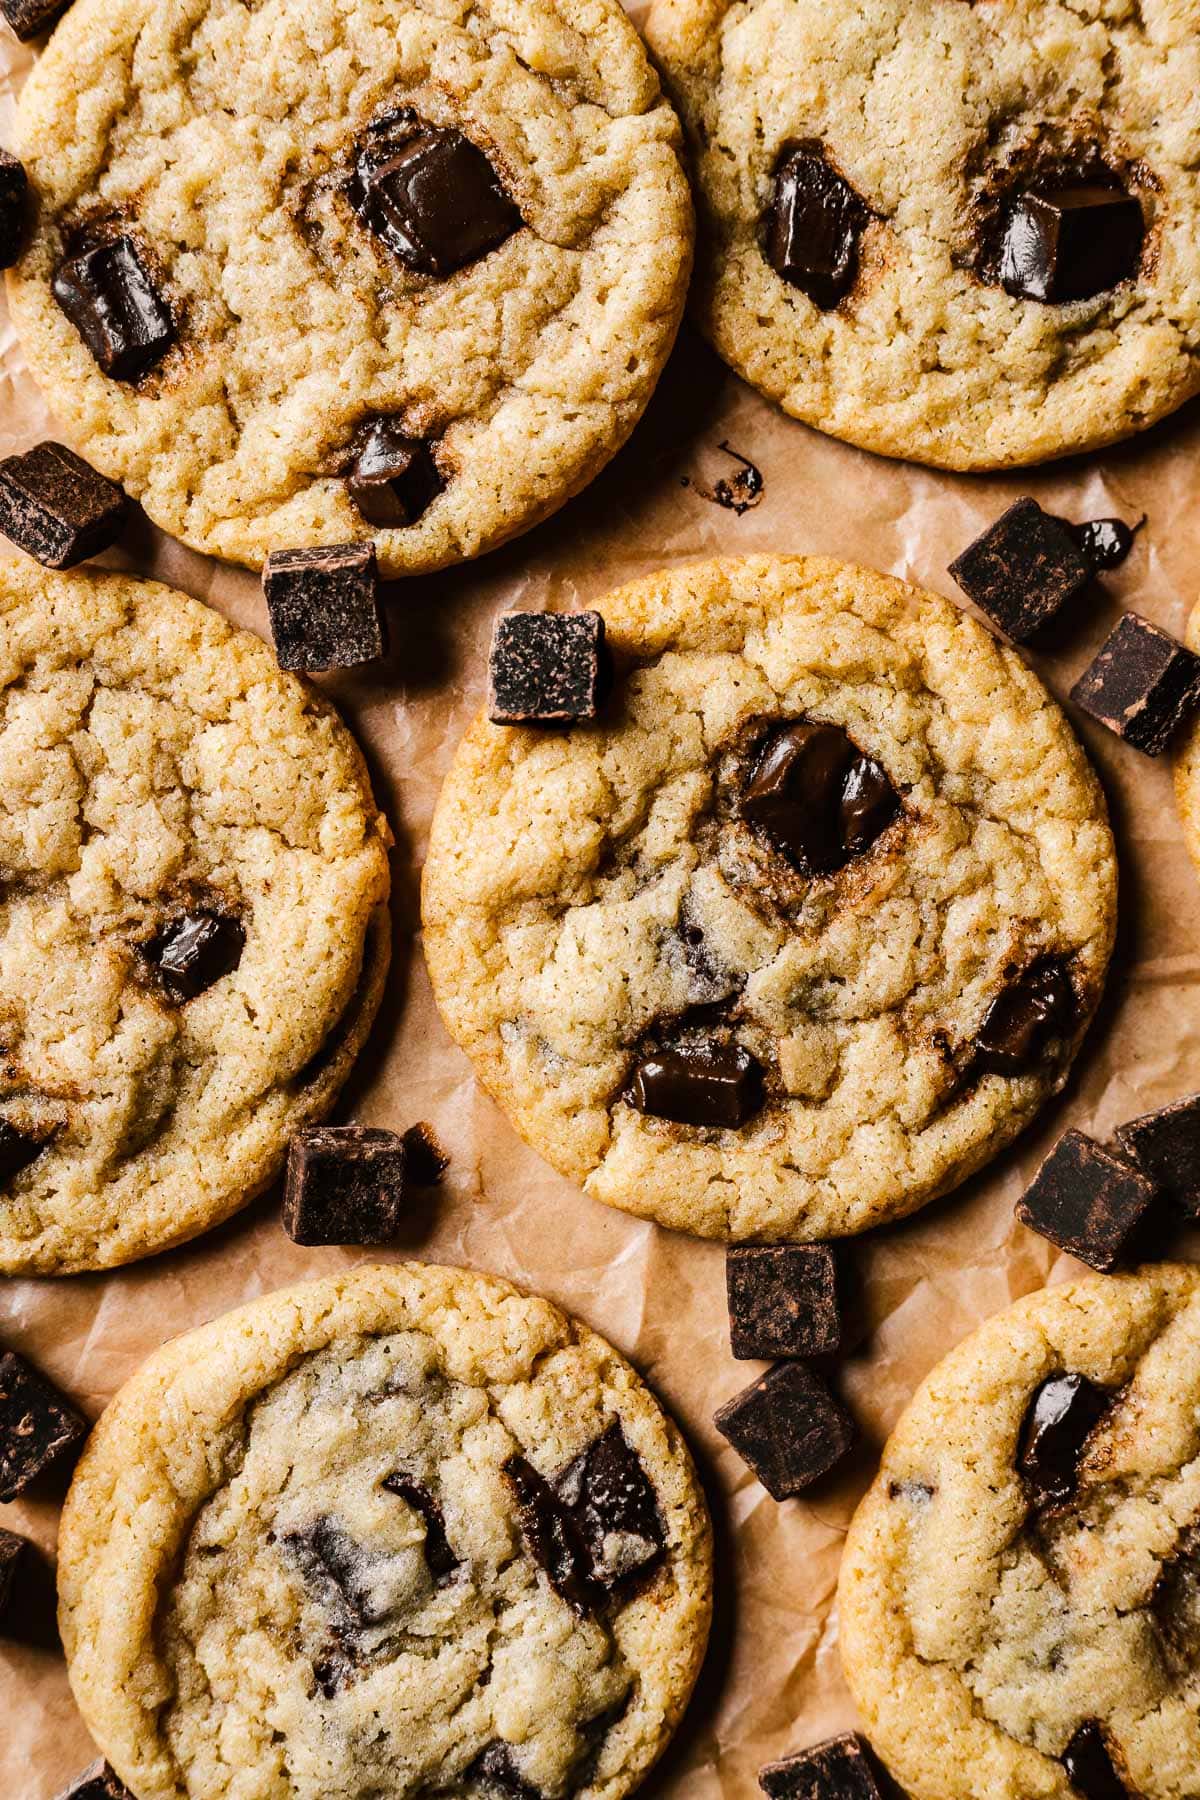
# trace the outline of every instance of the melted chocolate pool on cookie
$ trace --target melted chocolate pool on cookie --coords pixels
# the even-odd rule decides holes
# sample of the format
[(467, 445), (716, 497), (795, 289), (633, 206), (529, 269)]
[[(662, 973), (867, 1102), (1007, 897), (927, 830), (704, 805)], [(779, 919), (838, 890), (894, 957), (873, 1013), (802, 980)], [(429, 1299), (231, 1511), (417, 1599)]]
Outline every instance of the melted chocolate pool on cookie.
[(859, 749), (841, 727), (827, 722), (800, 720), (773, 731), (766, 740), (742, 793), (741, 816), (768, 838), (803, 874), (830, 874), (867, 851), (900, 811), (901, 801), (882, 766)]

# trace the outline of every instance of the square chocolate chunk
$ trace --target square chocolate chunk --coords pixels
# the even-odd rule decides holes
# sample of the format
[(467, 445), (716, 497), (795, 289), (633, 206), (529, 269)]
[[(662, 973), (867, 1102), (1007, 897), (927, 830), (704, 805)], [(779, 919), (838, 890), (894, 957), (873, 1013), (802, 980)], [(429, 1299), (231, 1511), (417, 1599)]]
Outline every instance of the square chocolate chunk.
[(10, 1501), (23, 1491), (44, 1469), (80, 1446), (88, 1430), (88, 1423), (55, 1385), (14, 1350), (0, 1353), (0, 1501)]
[(17, 261), (24, 244), (28, 203), (28, 178), (23, 164), (8, 151), (0, 148), (0, 267), (7, 268)]
[(135, 1800), (133, 1796), (106, 1761), (100, 1759), (89, 1766), (62, 1791), (56, 1800)]
[(47, 440), (27, 452), (0, 460), (0, 532), (35, 560), (52, 569), (66, 569), (112, 546), (122, 530), (129, 512), (124, 491), (63, 445)]
[(0, 1636), (12, 1636), (12, 1611), (14, 1596), (21, 1571), (29, 1565), (34, 1555), (34, 1547), (30, 1541), (9, 1531), (0, 1528)]
[(719, 1409), (713, 1418), (718, 1430), (734, 1446), (770, 1494), (777, 1500), (794, 1496), (829, 1471), (847, 1453), (856, 1432), (852, 1418), (818, 1375), (801, 1362), (781, 1362)]
[(1025, 642), (1086, 587), (1094, 566), (1061, 521), (1045, 512), (1033, 498), (1023, 498), (1010, 507), (950, 565), (949, 571), (966, 596), (1013, 641)]
[(783, 1760), (766, 1766), (759, 1773), (759, 1783), (769, 1800), (883, 1800), (883, 1791), (879, 1784), (864, 1740), (856, 1733), (846, 1733)]
[(604, 621), (598, 612), (567, 614), (515, 612), (501, 615), (495, 625), (489, 664), (488, 716), (494, 724), (565, 725), (597, 716), (606, 674)]
[(1158, 1187), (1141, 1169), (1075, 1129), (1065, 1134), (1042, 1165), (1016, 1209), (1017, 1217), (1028, 1227), (1102, 1273), (1113, 1269), (1126, 1255), (1132, 1237), (1158, 1195)]
[(836, 1351), (840, 1345), (842, 1325), (837, 1288), (837, 1267), (833, 1247), (827, 1244), (782, 1244), (729, 1248), (726, 1269), (732, 1352), (736, 1359), (812, 1356)]
[(11, 1531), (0, 1529), (0, 1638), (51, 1649), (60, 1647), (56, 1618), (56, 1599), (53, 1566), (32, 1541)]
[(385, 646), (378, 596), (375, 551), (372, 543), (355, 543), (338, 546), (271, 552), (263, 569), (263, 584), (279, 667), (297, 670), (318, 670), (357, 666), (382, 656)]
[(301, 1245), (383, 1245), (395, 1238), (404, 1209), (407, 1154), (403, 1140), (391, 1131), (354, 1125), (335, 1127), (310, 1127), (298, 1132), (289, 1145), (282, 1220), (288, 1236)]
[(70, 0), (0, 0), (0, 9), (13, 32), (21, 41), (28, 41), (49, 30), (67, 8)]
[(1136, 613), (1126, 613), (1071, 691), (1071, 701), (1134, 747), (1153, 757), (1162, 753), (1182, 720), (1200, 705), (1200, 657)]
[(122, 235), (100, 243), (60, 263), (50, 283), (55, 300), (76, 329), (104, 374), (117, 381), (137, 381), (161, 361), (176, 338), (171, 310), (158, 291), (132, 236)]
[(1116, 1137), (1122, 1148), (1157, 1183), (1164, 1195), (1190, 1219), (1200, 1219), (1200, 1093), (1170, 1104), (1126, 1123), (1117, 1130)]

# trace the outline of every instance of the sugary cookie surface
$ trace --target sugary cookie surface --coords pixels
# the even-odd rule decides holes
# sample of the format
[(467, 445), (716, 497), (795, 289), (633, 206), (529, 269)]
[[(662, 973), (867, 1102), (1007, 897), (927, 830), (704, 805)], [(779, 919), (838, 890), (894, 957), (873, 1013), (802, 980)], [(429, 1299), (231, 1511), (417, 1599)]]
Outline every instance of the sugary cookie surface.
[(691, 138), (702, 223), (694, 303), (702, 326), (735, 370), (792, 414), (834, 435), (881, 452), (952, 468), (1008, 467), (1116, 441), (1171, 411), (1200, 386), (1200, 134), (1193, 97), (1200, 79), (1200, 8), (1195, 1), (987, 0), (655, 0), (647, 33)]
[(36, 235), (9, 281), (13, 310), (32, 368), (75, 447), (138, 498), (156, 523), (198, 549), (258, 567), (270, 550), (374, 538), (384, 574), (424, 571), (473, 555), (530, 525), (584, 485), (623, 442), (649, 396), (678, 326), (690, 260), (691, 212), (674, 115), (617, 0), (269, 0), (258, 6), (235, 0), (80, 0), (60, 24), (23, 93), (18, 131), (39, 207)]
[(186, 1238), (233, 1211), (277, 1173), (291, 1130), (327, 1111), (374, 1016), (387, 960), (388, 827), (374, 805), (362, 757), (340, 721), (313, 690), (279, 671), (265, 645), (183, 594), (118, 575), (55, 575), (13, 563), (0, 567), (0, 917), (0, 1269), (44, 1273), (109, 1266)]

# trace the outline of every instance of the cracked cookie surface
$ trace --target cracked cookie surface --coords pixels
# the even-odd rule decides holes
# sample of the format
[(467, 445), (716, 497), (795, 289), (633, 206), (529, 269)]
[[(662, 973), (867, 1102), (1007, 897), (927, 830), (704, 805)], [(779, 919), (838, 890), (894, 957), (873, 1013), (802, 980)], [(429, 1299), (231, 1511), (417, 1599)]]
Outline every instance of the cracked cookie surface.
[[(691, 204), (679, 154), (679, 129), (635, 32), (614, 0), (183, 0), (80, 0), (59, 25), (22, 94), (18, 131), (39, 207), (35, 237), (8, 281), (12, 308), (32, 369), (76, 448), (139, 499), (155, 522), (196, 549), (258, 567), (271, 549), (374, 539), (385, 575), (427, 571), (479, 553), (536, 522), (587, 483), (625, 440), (646, 403), (677, 331), (691, 259)], [(460, 132), (488, 158), (524, 222), (495, 247), (445, 276), (410, 270), (357, 215), (346, 191), (362, 136), (376, 120), (409, 106), (429, 125)], [(54, 271), (78, 230), (104, 218), (129, 231), (175, 316), (175, 344), (137, 384), (107, 379), (51, 294)], [(441, 485), (412, 524), (370, 525), (348, 495), (342, 472), (375, 418), (432, 447)]]
[[(1200, 1781), (1200, 1572), (1196, 1528), (1200, 1508), (1200, 1271), (1161, 1264), (1127, 1276), (1090, 1278), (1032, 1295), (991, 1320), (940, 1364), (920, 1388), (887, 1444), (878, 1478), (855, 1516), (844, 1555), (838, 1601), (843, 1662), (873, 1742), (913, 1800), (1071, 1800), (1074, 1795), (1125, 1791), (1146, 1800), (1186, 1800)], [(1019, 1471), (1028, 1411), (1041, 1386), (1065, 1373), (1086, 1376), (1107, 1403), (1091, 1430), (1077, 1439), (1070, 1497), (1047, 1505)], [(1119, 1788), (1071, 1780), (1061, 1758), (1086, 1755), (1095, 1769), (1101, 1743)]]
[[(814, 1238), (850, 1233), (912, 1210), (953, 1186), (1010, 1140), (1061, 1085), (1100, 994), (1116, 921), (1115, 853), (1098, 784), (1062, 713), (1020, 659), (947, 601), (870, 571), (819, 559), (757, 557), (680, 568), (641, 580), (597, 602), (617, 664), (615, 693), (598, 723), (559, 733), (473, 723), (455, 756), (436, 811), (423, 887), (424, 945), (440, 1010), (483, 1082), (533, 1147), (596, 1198), (679, 1228), (719, 1238)], [(760, 742), (799, 718), (839, 726), (857, 748), (860, 774), (876, 763), (900, 802), (875, 819), (873, 840), (826, 873), (804, 874), (742, 812)], [(734, 1099), (749, 1115), (731, 1128), (681, 1126), (631, 1105), (630, 1083), (641, 1058), (708, 1042), (761, 1067), (766, 1102), (743, 1082)], [(982, 1051), (1018, 982), (1052, 967), (1071, 1004), (1031, 1057), (999, 1074)]]
[(265, 644), (192, 599), (159, 585), (116, 575), (56, 574), (7, 563), (0, 567), (0, 1261), (5, 1272), (55, 1273), (118, 1264), (186, 1239), (233, 1212), (277, 1175), (291, 1132), (328, 1112), (374, 1017), (388, 961), (388, 826), (375, 806), (361, 753), (336, 715), (310, 686), (280, 672)]
[[(164, 1347), (122, 1389), (94, 1431), (66, 1505), (58, 1564), (64, 1640), (74, 1692), (103, 1752), (141, 1799), (323, 1800), (376, 1795), (620, 1800), (654, 1762), (681, 1715), (704, 1652), (710, 1608), (711, 1550), (707, 1514), (686, 1445), (632, 1369), (609, 1345), (546, 1301), (472, 1272), (416, 1264), (361, 1270), (263, 1298)], [(509, 1475), (515, 1458), (569, 1502), (578, 1500), (580, 1458), (617, 1433), (623, 1443), (624, 1493), (641, 1484), (655, 1552), (635, 1542), (612, 1488), (589, 1483), (596, 1514), (610, 1529), (589, 1541), (614, 1568), (639, 1566), (636, 1577), (576, 1606), (561, 1594), (532, 1549)]]
[[(1120, 440), (1162, 417), (1200, 388), (1200, 133), (1193, 98), (1200, 80), (1200, 7), (1195, 0), (1080, 0), (990, 0), (981, 6), (946, 0), (655, 0), (646, 33), (690, 135), (701, 219), (693, 308), (721, 355), (749, 382), (799, 419), (868, 449), (951, 468), (998, 468), (1039, 461)], [(979, 226), (1022, 168), (1037, 181), (1038, 163), (1093, 150), (1141, 203), (1147, 231), (1136, 275), (1090, 298), (1057, 305), (1009, 295), (992, 272), (981, 278)], [(857, 240), (857, 272), (841, 300), (824, 310), (768, 262), (765, 219), (777, 167), (795, 143), (819, 145), (868, 211)]]

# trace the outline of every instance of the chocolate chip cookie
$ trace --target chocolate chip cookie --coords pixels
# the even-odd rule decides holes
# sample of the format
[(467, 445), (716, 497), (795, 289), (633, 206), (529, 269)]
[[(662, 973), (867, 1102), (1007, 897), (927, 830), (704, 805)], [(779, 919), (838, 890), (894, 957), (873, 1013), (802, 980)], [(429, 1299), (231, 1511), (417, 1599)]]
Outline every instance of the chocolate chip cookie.
[(371, 1024), (388, 964), (388, 826), (375, 806), (360, 752), (330, 707), (308, 685), (280, 672), (262, 642), (181, 593), (119, 575), (56, 574), (9, 562), (0, 566), (0, 1135), (0, 1270), (52, 1274), (118, 1264), (186, 1239), (233, 1212), (277, 1175), (292, 1131), (328, 1111)]
[(675, 117), (618, 0), (497, 0), (458, 10), (423, 0), (305, 0), (229, 6), (213, 0), (75, 0), (22, 93), (18, 131), (37, 204), (37, 229), (10, 278), (11, 305), (31, 366), (76, 449), (139, 500), (157, 524), (199, 550), (258, 567), (270, 551), (374, 539), (385, 576), (427, 571), (476, 555), (537, 522), (586, 484), (623, 443), (649, 398), (677, 330), (691, 260), (691, 208)]
[(441, 1012), (487, 1087), (533, 1146), (598, 1200), (714, 1238), (824, 1238), (907, 1213), (962, 1180), (1012, 1138), (1062, 1084), (1099, 996), (1112, 943), (1116, 901), (1115, 855), (1100, 789), (1063, 715), (1018, 656), (946, 601), (873, 572), (828, 561), (758, 557), (680, 568), (639, 581), (596, 603), (616, 677), (596, 722), (519, 727), (476, 719), (456, 754), (437, 808), (424, 880), (425, 950)]
[(63, 1636), (74, 1693), (102, 1751), (141, 1800), (224, 1800), (232, 1780), (246, 1800), (445, 1796), (450, 1800), (621, 1800), (652, 1764), (676, 1726), (703, 1657), (710, 1610), (710, 1531), (701, 1491), (683, 1439), (633, 1371), (609, 1345), (546, 1302), (485, 1276), (429, 1264), (363, 1269), (261, 1299), (166, 1346), (121, 1390), (95, 1430), (64, 1509), (59, 1568)]
[(945, 0), (655, 0), (646, 30), (690, 135), (702, 217), (694, 309), (703, 328), (735, 371), (794, 416), (867, 449), (954, 469), (1005, 468), (1093, 448), (1142, 430), (1200, 389), (1200, 181), (1193, 98), (1200, 75), (1198, 0), (1148, 0), (1140, 7), (1025, 0), (998, 7)]
[(1200, 1270), (1165, 1264), (1121, 1277), (1093, 1277), (1035, 1294), (991, 1320), (940, 1364), (921, 1387), (887, 1444), (879, 1476), (856, 1514), (844, 1555), (838, 1595), (843, 1665), (874, 1745), (912, 1800), (1073, 1800), (1186, 1800), (1200, 1783), (1200, 1715), (1196, 1679), (1200, 1640)]

